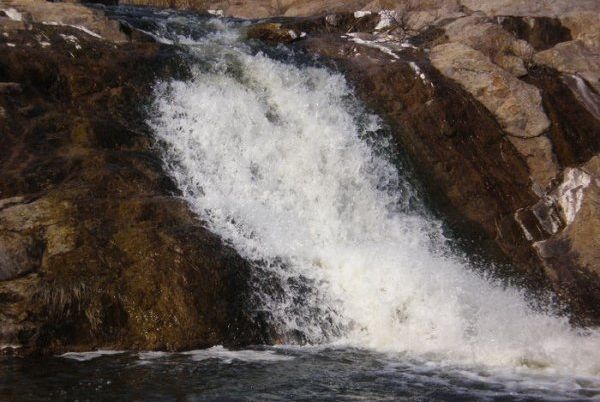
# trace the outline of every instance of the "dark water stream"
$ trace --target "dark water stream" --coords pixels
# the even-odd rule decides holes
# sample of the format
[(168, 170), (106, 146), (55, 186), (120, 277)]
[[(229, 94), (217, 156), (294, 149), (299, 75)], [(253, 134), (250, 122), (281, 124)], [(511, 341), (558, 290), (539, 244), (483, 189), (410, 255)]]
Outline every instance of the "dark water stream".
[(477, 369), (431, 363), (356, 349), (259, 349), (252, 351), (230, 352), (219, 348), (185, 354), (120, 354), (79, 361), (93, 356), (76, 356), (38, 360), (15, 358), (0, 358), (0, 401), (103, 401), (118, 402), (147, 401), (335, 401), (483, 401), (590, 400), (600, 392), (597, 386), (583, 379), (561, 379), (530, 373), (524, 376), (517, 373), (502, 375), (481, 367)]

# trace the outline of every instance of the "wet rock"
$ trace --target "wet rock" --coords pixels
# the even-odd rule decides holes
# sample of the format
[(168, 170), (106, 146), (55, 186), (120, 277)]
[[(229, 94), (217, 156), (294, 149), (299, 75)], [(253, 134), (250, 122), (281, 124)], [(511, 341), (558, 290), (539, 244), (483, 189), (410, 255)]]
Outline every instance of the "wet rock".
[(459, 42), (481, 52), (491, 59), (495, 64), (517, 77), (519, 77), (527, 74), (527, 69), (525, 63), (530, 61), (534, 53), (533, 48), (525, 41), (518, 39), (504, 29), (499, 25), (479, 16), (469, 16), (471, 17), (460, 18), (449, 24), (444, 26), (445, 32), (450, 42)]
[(32, 272), (38, 268), (42, 252), (40, 244), (36, 239), (16, 233), (12, 233), (7, 231), (0, 231), (0, 281), (4, 281), (14, 279), (25, 274)]
[(545, 50), (553, 47), (559, 43), (572, 40), (571, 31), (562, 24), (559, 18), (537, 17), (525, 17), (503, 16), (498, 18), (498, 21), (506, 31), (510, 32), (519, 39), (524, 40), (532, 46), (537, 51)]
[[(309, 29), (309, 39), (301, 46), (310, 52), (335, 59), (335, 66), (343, 70), (362, 100), (389, 123), (402, 150), (410, 157), (421, 180), (450, 225), (495, 256), (494, 244), (531, 283), (539, 285), (548, 282), (571, 310), (573, 321), (585, 325), (600, 322), (591, 271), (582, 264), (583, 258), (571, 259), (569, 276), (559, 275), (552, 269), (540, 246), (571, 230), (555, 192), (563, 181), (563, 168), (586, 161), (600, 151), (597, 142), (599, 125), (594, 113), (594, 90), (584, 80), (562, 75), (554, 69), (534, 64), (535, 47), (526, 42), (527, 35), (506, 31), (497, 21), (482, 15), (473, 16), (439, 22), (418, 34), (406, 29), (402, 34), (384, 35), (373, 31), (344, 36), (342, 40), (322, 30), (316, 35)], [(554, 40), (561, 41), (566, 30), (557, 18), (548, 18), (560, 31), (554, 37), (546, 32), (546, 47)], [(547, 249), (560, 261), (571, 252), (568, 243)], [(593, 247), (580, 251), (590, 257)]]
[(591, 47), (581, 40), (577, 40), (559, 44), (552, 48), (538, 53), (534, 56), (534, 63), (551, 67), (563, 73), (580, 76), (584, 79), (593, 87), (596, 92), (600, 92), (600, 47)]
[[(88, 350), (103, 347), (111, 348), (180, 350), (221, 344), (233, 346), (263, 343), (267, 335), (260, 320), (254, 321), (249, 285), (251, 268), (247, 262), (202, 226), (177, 194), (175, 186), (163, 170), (145, 121), (144, 108), (157, 79), (188, 74), (184, 63), (171, 48), (149, 42), (116, 42), (96, 37), (74, 27), (36, 23), (33, 19), (26, 30), (10, 31), (15, 44), (37, 43), (40, 36), (53, 45), (4, 47), (0, 65), (3, 81), (20, 83), (22, 92), (0, 97), (0, 105), (11, 118), (0, 120), (0, 315), (0, 344), (13, 344), (20, 353), (59, 353), (66, 350)], [(76, 38), (79, 50), (64, 36)], [(76, 14), (69, 14), (69, 22), (75, 22)]]
[(527, 161), (534, 187), (539, 194), (548, 186), (558, 171), (552, 148), (551, 142), (543, 136), (550, 127), (550, 122), (546, 115), (542, 106), (542, 98), (538, 89), (519, 80), (500, 67), (495, 65), (482, 53), (461, 43), (451, 42), (452, 43), (437, 46), (432, 49), (430, 55), (432, 64), (446, 76), (458, 82), (489, 110), (493, 113), (503, 128), (510, 136), (510, 140)]
[(9, 82), (0, 82), (0, 94), (13, 94), (20, 93), (22, 90), (21, 86), (19, 83)]
[(369, 1), (367, 0), (319, 0), (303, 1), (287, 2), (290, 3), (285, 9), (283, 15), (293, 17), (317, 15), (322, 15), (328, 13), (345, 12), (359, 10)]
[(588, 109), (588, 103), (585, 99), (585, 95), (593, 92), (581, 78), (562, 75), (555, 70), (544, 67), (536, 66), (530, 69), (528, 76), (524, 80), (540, 89), (542, 94), (544, 110), (551, 121), (551, 126), (547, 137), (551, 140), (553, 151), (560, 166), (578, 166), (585, 163), (600, 151), (600, 120), (593, 112)]
[(445, 75), (457, 81), (463, 86), (495, 115), (505, 130), (514, 137), (529, 138), (538, 136), (546, 131), (550, 124), (541, 106), (541, 97), (537, 89), (516, 79), (500, 68), (496, 66), (483, 54), (465, 45), (457, 43), (452, 43), (437, 46), (431, 50), (430, 56), (433, 65)]
[(289, 43), (302, 38), (307, 34), (293, 29), (288, 29), (284, 27), (279, 23), (264, 23), (262, 24), (256, 24), (251, 26), (247, 31), (247, 36), (248, 38), (261, 40), (265, 42), (273, 44), (280, 43)]
[(571, 168), (566, 170), (563, 175), (562, 182), (552, 194), (556, 204), (560, 209), (563, 220), (565, 224), (564, 229), (548, 239), (535, 243), (535, 247), (539, 252), (545, 263), (548, 274), (558, 284), (559, 292), (565, 295), (584, 323), (593, 323), (592, 317), (597, 317), (600, 300), (600, 241), (597, 235), (597, 231), (600, 224), (600, 157), (596, 156), (580, 168)]

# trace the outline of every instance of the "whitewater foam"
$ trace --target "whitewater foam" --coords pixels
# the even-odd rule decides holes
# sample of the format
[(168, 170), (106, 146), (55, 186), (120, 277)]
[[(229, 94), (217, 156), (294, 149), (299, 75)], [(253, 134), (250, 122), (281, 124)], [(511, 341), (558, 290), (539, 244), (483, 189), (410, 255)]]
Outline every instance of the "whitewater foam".
[(600, 333), (573, 329), (564, 318), (532, 310), (520, 290), (501, 286), (480, 277), (448, 249), (438, 222), (407, 208), (411, 190), (395, 165), (377, 153), (373, 140), (380, 127), (378, 119), (362, 110), (342, 76), (322, 68), (293, 66), (250, 51), (229, 32), (221, 42), (217, 34), (206, 40), (194, 40), (190, 52), (201, 58), (203, 53), (219, 60), (194, 70), (193, 79), (157, 84), (151, 125), (165, 153), (168, 168), (187, 201), (204, 222), (261, 271), (277, 279), (279, 292), (256, 289), (263, 309), (270, 312), (273, 323), (285, 340), (287, 334), (301, 332), (306, 342), (316, 344), (329, 342), (424, 357), (429, 359), (499, 367), (524, 367), (559, 374), (600, 375)]
[(68, 359), (76, 360), (81, 362), (88, 361), (104, 356), (109, 356), (126, 353), (125, 351), (115, 350), (95, 350), (97, 351), (79, 352), (67, 352), (59, 356)]

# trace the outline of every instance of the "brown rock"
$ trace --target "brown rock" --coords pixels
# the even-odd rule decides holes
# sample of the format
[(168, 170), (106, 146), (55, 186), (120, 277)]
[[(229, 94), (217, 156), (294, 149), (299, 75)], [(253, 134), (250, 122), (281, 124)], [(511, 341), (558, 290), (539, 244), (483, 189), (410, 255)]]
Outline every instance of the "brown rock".
[[(156, 79), (188, 74), (176, 53), (154, 42), (115, 44), (69, 27), (31, 23), (31, 29), (13, 33), (17, 43), (34, 42), (42, 33), (52, 44), (51, 48), (18, 46), (5, 50), (0, 61), (4, 79), (22, 84), (23, 92), (0, 98), (0, 105), (11, 118), (0, 120), (0, 278), (0, 344), (17, 345), (22, 353), (58, 353), (67, 350), (89, 350), (97, 347), (177, 350), (223, 344), (233, 346), (265, 342), (266, 336), (260, 320), (254, 321), (249, 286), (251, 266), (204, 227), (176, 195), (176, 188), (162, 169), (162, 164), (151, 145), (151, 134), (144, 122), (143, 110)], [(75, 35), (82, 48), (73, 59), (73, 46), (59, 35)]]
[(526, 138), (538, 136), (546, 131), (549, 127), (549, 122), (541, 106), (541, 97), (537, 89), (516, 79), (500, 68), (496, 66), (483, 54), (465, 45), (457, 43), (452, 43), (437, 46), (431, 50), (430, 56), (433, 65), (445, 75), (461, 84), (494, 114), (505, 130), (510, 134), (517, 137)]
[(305, 34), (296, 30), (283, 27), (281, 23), (264, 23), (252, 25), (247, 31), (247, 38), (258, 39), (271, 44), (282, 43), (289, 43), (302, 38)]
[(599, 316), (600, 296), (600, 240), (597, 233), (600, 222), (600, 156), (596, 156), (580, 168), (572, 168), (565, 171), (562, 182), (553, 194), (556, 204), (560, 206), (562, 215), (565, 222), (565, 228), (549, 239), (534, 244), (544, 261), (549, 276), (554, 279), (559, 294), (563, 294), (584, 324), (593, 323), (592, 318)]
[(535, 54), (534, 59), (535, 63), (551, 67), (563, 73), (577, 75), (583, 78), (593, 87), (596, 92), (600, 92), (600, 41), (593, 48), (581, 40), (572, 41), (561, 43), (550, 49)]
[(30, 0), (11, 0), (9, 5), (19, 11), (26, 14), (28, 20), (35, 22), (49, 24), (70, 26), (83, 31), (92, 36), (97, 36), (115, 42), (126, 42), (129, 38), (120, 30), (120, 24), (116, 21), (107, 19), (101, 12), (83, 6), (75, 3), (54, 3), (42, 1)]
[(460, 0), (461, 5), (466, 7), (473, 11), (481, 11), (490, 16), (520, 16), (543, 17), (557, 17), (576, 10), (580, 10), (597, 11), (599, 7), (597, 0), (580, 0), (576, 1), (568, 0), (540, 0), (532, 1), (510, 0)]
[(20, 84), (19, 83), (9, 82), (0, 82), (0, 94), (14, 94), (22, 92), (22, 89)]
[(521, 155), (525, 158), (530, 172), (532, 183), (534, 183), (534, 190), (539, 194), (543, 194), (546, 188), (556, 176), (558, 172), (557, 164), (552, 147), (552, 142), (545, 136), (541, 136), (530, 138), (522, 138), (509, 136), (509, 139)]
[(504, 29), (499, 25), (479, 16), (468, 16), (470, 17), (460, 18), (443, 27), (450, 42), (459, 42), (481, 52), (491, 59), (495, 64), (517, 77), (519, 77), (527, 74), (527, 69), (524, 62), (529, 62), (533, 56), (534, 50), (526, 41), (518, 39)]
[(537, 51), (546, 50), (553, 47), (559, 43), (569, 41), (573, 39), (570, 30), (564, 26), (558, 18), (538, 17), (525, 17), (503, 16), (497, 18), (502, 27), (506, 30), (514, 35), (518, 38), (527, 42)]

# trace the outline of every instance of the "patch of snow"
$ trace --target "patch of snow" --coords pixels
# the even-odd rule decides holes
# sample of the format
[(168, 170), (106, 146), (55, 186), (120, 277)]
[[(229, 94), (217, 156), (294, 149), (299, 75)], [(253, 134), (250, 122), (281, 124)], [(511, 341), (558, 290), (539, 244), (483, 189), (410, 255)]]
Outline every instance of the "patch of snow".
[(9, 19), (16, 21), (22, 21), (23, 19), (22, 15), (20, 12), (13, 8), (8, 8), (10, 9), (3, 9), (4, 12)]
[(43, 48), (51, 46), (51, 43), (46, 41), (41, 41), (39, 42), (40, 44)]
[(568, 168), (565, 170), (563, 182), (557, 187), (556, 196), (558, 203), (563, 213), (566, 226), (573, 222), (582, 205), (585, 194), (584, 191), (591, 183), (591, 176), (587, 173), (579, 169), (573, 168)]
[(16, 47), (16, 44), (12, 43), (7, 43), (7, 46), (12, 47)]
[(366, 16), (371, 15), (371, 11), (355, 11), (354, 13), (354, 17), (358, 19)]

